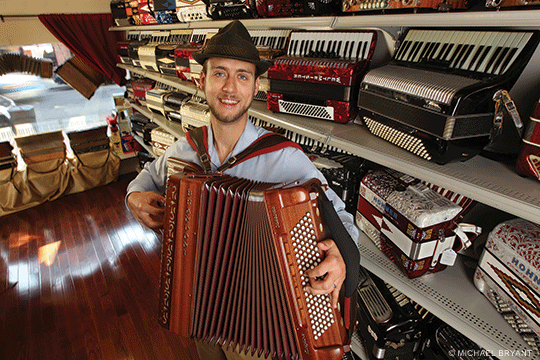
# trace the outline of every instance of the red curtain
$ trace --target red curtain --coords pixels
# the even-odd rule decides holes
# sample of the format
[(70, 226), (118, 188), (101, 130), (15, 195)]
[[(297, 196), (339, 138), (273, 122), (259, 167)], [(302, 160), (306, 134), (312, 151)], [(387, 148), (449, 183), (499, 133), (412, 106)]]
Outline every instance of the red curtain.
[(93, 68), (109, 78), (117, 84), (121, 86), (125, 84), (125, 70), (116, 67), (117, 59), (117, 43), (123, 40), (123, 33), (119, 31), (108, 31), (113, 25), (111, 13), (106, 14), (54, 14), (38, 15), (38, 17), (44, 25), (57, 39), (65, 45), (79, 58)]

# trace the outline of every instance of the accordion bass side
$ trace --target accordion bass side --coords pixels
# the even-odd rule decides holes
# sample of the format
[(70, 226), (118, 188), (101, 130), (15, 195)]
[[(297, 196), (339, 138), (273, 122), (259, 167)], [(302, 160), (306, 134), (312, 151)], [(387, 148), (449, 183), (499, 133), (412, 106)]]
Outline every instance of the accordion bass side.
[(304, 292), (303, 288), (308, 283), (302, 272), (317, 265), (321, 260), (316, 250), (316, 242), (325, 238), (325, 228), (319, 216), (316, 190), (309, 185), (316, 180), (300, 185), (286, 186), (254, 182), (224, 175), (210, 175), (181, 172), (170, 176), (167, 184), (165, 229), (162, 256), (159, 320), (162, 326), (182, 336), (237, 349), (241, 352), (269, 356), (281, 359), (342, 359), (348, 339), (339, 311), (331, 307), (328, 295), (312, 295)]

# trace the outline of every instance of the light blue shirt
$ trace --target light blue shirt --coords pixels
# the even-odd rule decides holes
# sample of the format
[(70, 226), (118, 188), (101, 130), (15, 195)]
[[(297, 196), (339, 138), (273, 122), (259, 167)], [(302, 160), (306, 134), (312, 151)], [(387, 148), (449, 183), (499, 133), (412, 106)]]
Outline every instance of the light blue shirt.
[[(286, 148), (251, 158), (224, 171), (224, 174), (246, 179), (276, 183), (287, 183), (297, 181), (306, 181), (317, 177), (324, 184), (328, 183), (322, 174), (301, 150), (291, 147)], [(164, 154), (151, 163), (147, 163), (135, 179), (128, 185), (126, 198), (132, 192), (142, 192), (151, 191), (164, 194), (166, 189), (167, 167), (167, 158), (172, 157), (180, 158), (201, 165), (198, 155), (185, 138), (181, 138), (166, 150)], [(325, 194), (332, 202), (337, 213), (354, 241), (358, 244), (359, 231), (355, 225), (353, 215), (345, 211), (345, 203), (329, 187)], [(254, 125), (248, 121), (245, 129), (232, 152), (225, 160), (240, 153), (254, 141), (269, 131)], [(210, 125), (208, 131), (208, 152), (211, 160), (212, 170), (216, 170), (221, 164), (216, 150), (213, 144), (213, 134)]]

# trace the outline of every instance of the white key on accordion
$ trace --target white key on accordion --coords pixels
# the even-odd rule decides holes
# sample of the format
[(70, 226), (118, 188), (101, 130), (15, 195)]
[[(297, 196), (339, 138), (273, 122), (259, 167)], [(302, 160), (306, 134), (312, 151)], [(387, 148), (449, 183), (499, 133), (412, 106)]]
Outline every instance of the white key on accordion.
[(477, 70), (478, 72), (485, 73), (487, 69), (490, 65), (492, 60), (493, 53), (495, 53), (499, 45), (500, 47), (504, 42), (506, 34), (502, 32), (493, 32), (490, 38), (490, 42), (487, 44), (490, 48)]
[(362, 33), (362, 41), (361, 39), (362, 45), (362, 53), (360, 53), (357, 59), (358, 60), (365, 60), (368, 58), (370, 51), (371, 45), (373, 41), (373, 38), (374, 34), (372, 33)]
[(396, 55), (396, 60), (403, 61), (409, 61), (409, 59), (416, 48), (415, 43), (423, 38), (421, 37), (427, 35), (427, 31), (423, 30), (410, 30), (407, 34), (400, 49)]
[(500, 73), (504, 73), (508, 68), (516, 59), (520, 54), (525, 45), (527, 44), (530, 39), (533, 33), (527, 32), (522, 34), (524, 35), (519, 39), (514, 46), (517, 50), (513, 55), (512, 57), (507, 63), (500, 71)]
[(469, 52), (467, 58), (462, 61), (461, 60), (461, 65), (458, 67), (463, 70), (468, 70), (474, 57), (482, 43), (481, 41), (485, 34), (481, 32), (474, 32), (468, 41), (468, 44), (473, 47), (472, 48)]
[(436, 31), (433, 31), (425, 42), (426, 42), (425, 46), (423, 46), (419, 53), (419, 55), (420, 61), (427, 60), (431, 60), (433, 55), (439, 47), (440, 46), (441, 36), (440, 32)]

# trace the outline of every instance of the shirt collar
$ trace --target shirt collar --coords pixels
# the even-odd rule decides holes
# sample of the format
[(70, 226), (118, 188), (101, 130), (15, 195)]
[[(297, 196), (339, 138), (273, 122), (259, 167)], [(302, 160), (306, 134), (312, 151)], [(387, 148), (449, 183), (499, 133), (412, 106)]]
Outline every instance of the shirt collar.
[[(251, 121), (247, 120), (245, 128), (243, 132), (235, 146), (233, 150), (227, 157), (225, 160), (226, 162), (231, 156), (235, 156), (245, 149), (255, 141), (258, 137), (258, 132), (256, 128)], [(214, 166), (218, 167), (222, 165), (219, 160), (217, 152), (213, 143), (213, 131), (211, 126), (208, 126), (208, 149), (211, 161)]]

